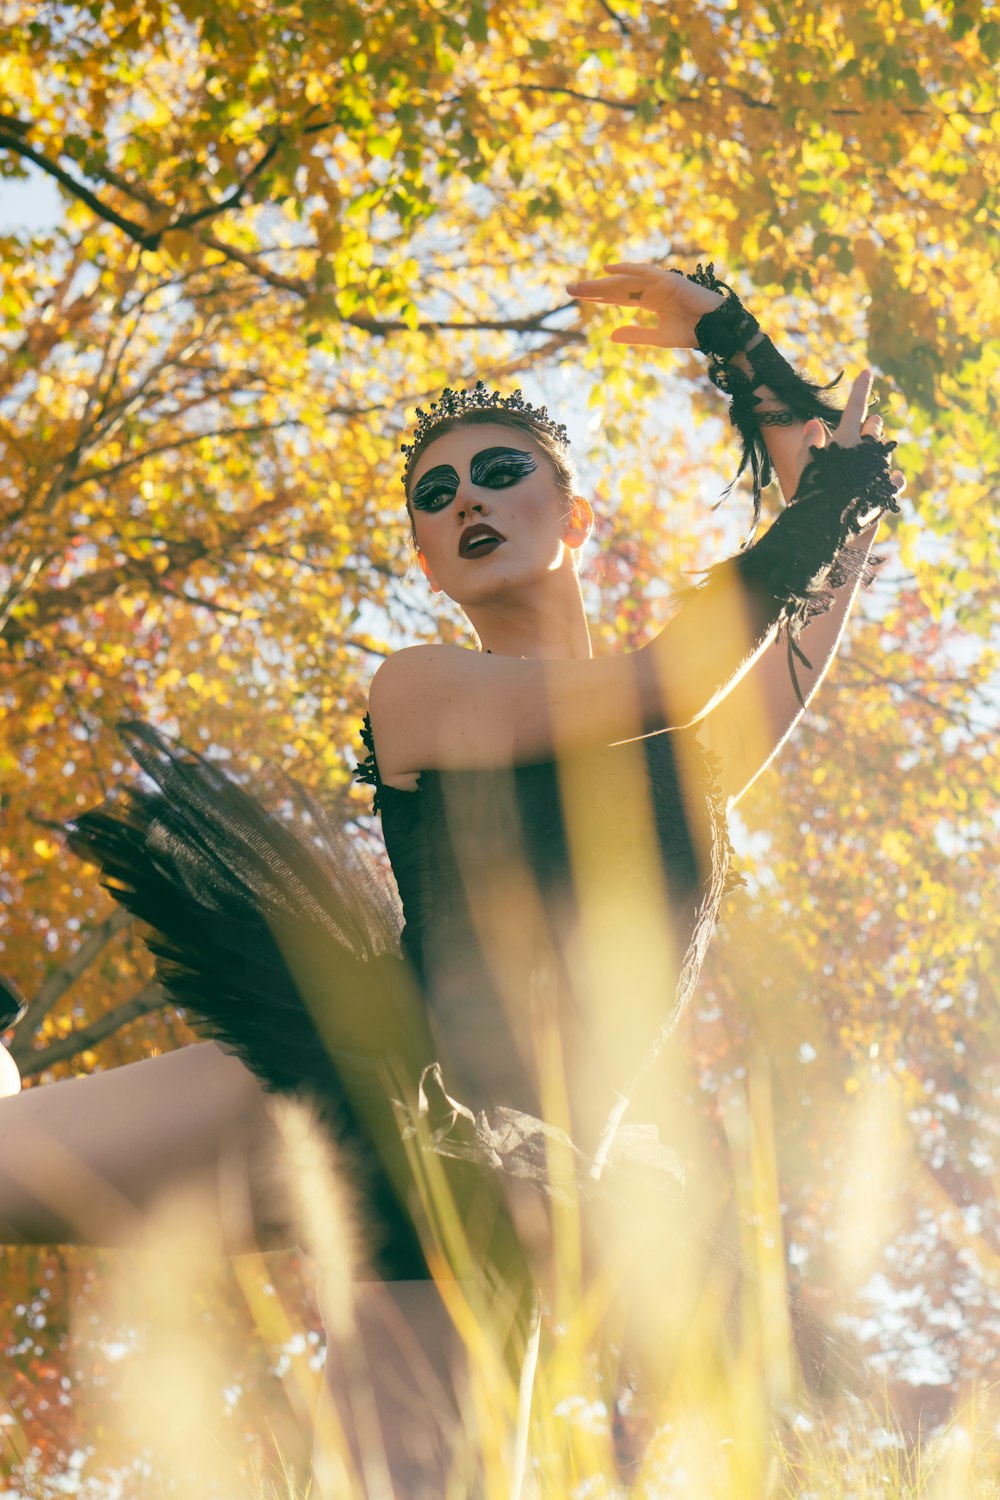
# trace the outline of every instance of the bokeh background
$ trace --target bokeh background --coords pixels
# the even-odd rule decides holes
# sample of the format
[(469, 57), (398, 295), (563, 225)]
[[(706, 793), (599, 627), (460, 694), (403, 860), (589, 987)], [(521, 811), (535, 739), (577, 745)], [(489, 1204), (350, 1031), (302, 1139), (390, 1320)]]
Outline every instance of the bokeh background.
[[(636, 647), (659, 627), (689, 572), (736, 548), (750, 516), (745, 493), (712, 508), (735, 466), (736, 440), (700, 356), (612, 346), (605, 312), (571, 303), (562, 283), (619, 259), (715, 264), (787, 355), (817, 380), (870, 363), (908, 493), (830, 677), (793, 740), (740, 806), (735, 831), (747, 890), (731, 900), (683, 1032), (682, 1100), (725, 1160), (750, 1078), (766, 1071), (774, 1129), (775, 1196), (789, 1278), (855, 1329), (909, 1436), (947, 1420), (971, 1388), (1000, 1378), (998, 820), (997, 68), (1000, 16), (990, 0), (729, 3), (572, 0), (556, 5), (458, 0), (93, 0), (88, 4), (3, 0), (0, 15), (0, 963), (32, 1001), (12, 1048), (30, 1085), (144, 1057), (192, 1039), (182, 1016), (165, 1004), (134, 926), (62, 846), (62, 822), (100, 800), (128, 767), (113, 732), (120, 717), (146, 716), (211, 755), (271, 759), (320, 792), (367, 839), (374, 837), (368, 793), (351, 784), (367, 681), (385, 653), (416, 640), (467, 638), (412, 567), (396, 450), (417, 402), (477, 378), (521, 388), (565, 419), (598, 526), (584, 569), (597, 650)], [(109, 1257), (79, 1250), (0, 1251), (0, 1469), (15, 1491), (141, 1494), (149, 1433), (128, 1422), (106, 1439), (122, 1371), (142, 1356), (126, 1301), (108, 1311)], [(307, 1267), (291, 1252), (218, 1274), (197, 1315), (209, 1346), (227, 1351), (202, 1400), (238, 1450), (300, 1453), (306, 1422), (290, 1369), (316, 1370), (323, 1348)]]

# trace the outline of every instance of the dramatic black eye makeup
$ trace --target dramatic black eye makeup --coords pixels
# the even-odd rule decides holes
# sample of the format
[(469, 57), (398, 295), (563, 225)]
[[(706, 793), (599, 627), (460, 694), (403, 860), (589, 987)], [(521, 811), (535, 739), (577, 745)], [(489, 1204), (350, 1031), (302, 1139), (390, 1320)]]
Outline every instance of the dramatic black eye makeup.
[(530, 452), (506, 447), (494, 447), (475, 454), (470, 467), (470, 476), (473, 483), (493, 488), (508, 487), (537, 469), (537, 461)]
[[(487, 488), (507, 488), (537, 470), (537, 459), (530, 452), (506, 447), (493, 447), (479, 452), (473, 457), (470, 467), (470, 476), (473, 483)], [(415, 510), (432, 511), (440, 510), (454, 498), (459, 484), (459, 476), (452, 465), (439, 465), (425, 473), (414, 487), (411, 497), (411, 504)]]
[(411, 505), (415, 510), (434, 511), (440, 509), (452, 499), (457, 491), (459, 480), (458, 474), (451, 465), (440, 465), (427, 471), (415, 485), (411, 497)]

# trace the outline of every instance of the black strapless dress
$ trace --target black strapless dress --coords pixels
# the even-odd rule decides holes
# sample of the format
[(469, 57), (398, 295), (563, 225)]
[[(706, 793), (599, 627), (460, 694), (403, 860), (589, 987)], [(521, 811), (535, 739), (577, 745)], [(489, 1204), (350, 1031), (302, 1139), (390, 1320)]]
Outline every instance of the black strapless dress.
[[(357, 773), (376, 788), (375, 799), (405, 918), (400, 944), (425, 997), (437, 1056), (461, 1100), (477, 1113), (501, 1107), (540, 1116), (542, 1086), (533, 1057), (532, 1028), (549, 1019), (558, 1025), (569, 1087), (574, 1138), (583, 1149), (596, 1149), (610, 1112), (625, 1090), (629, 1093), (691, 996), (730, 876), (731, 852), (725, 815), (710, 761), (693, 732), (666, 732), (570, 758), (522, 764), (510, 770), (424, 771), (412, 793), (383, 784), (380, 777), (369, 720), (362, 731), (369, 754)], [(643, 995), (621, 993), (630, 966), (622, 958), (640, 945)], [(583, 969), (599, 944), (600, 994)], [(611, 1007), (611, 1033), (598, 1042), (595, 1031), (609, 1032), (599, 1011)], [(623, 1024), (623, 1009), (632, 1008), (634, 1025)]]
[[(552, 1022), (559, 1031), (571, 1116), (568, 1125), (582, 1181), (594, 1180), (594, 1164), (617, 1161), (621, 1115), (693, 990), (730, 876), (731, 853), (725, 818), (710, 766), (693, 733), (665, 733), (557, 763), (548, 760), (503, 771), (427, 771), (411, 793), (381, 783), (368, 718), (358, 778), (373, 786), (395, 882), (307, 789), (283, 772), (219, 766), (143, 722), (122, 723), (118, 731), (144, 774), (68, 825), (71, 849), (100, 865), (104, 887), (141, 920), (167, 996), (187, 1011), (196, 1030), (238, 1054), (270, 1091), (309, 1097), (340, 1145), (371, 1212), (373, 1274), (397, 1280), (428, 1276), (405, 1142), (416, 1108), (448, 1166), (452, 1190), (466, 1208), (490, 1177), (505, 1171), (548, 1189), (541, 1080), (532, 1042)], [(635, 991), (600, 996), (580, 977), (588, 946), (588, 921), (599, 928), (613, 920), (615, 942), (634, 949), (643, 919), (661, 930), (642, 963), (644, 1006)], [(668, 1149), (658, 1152), (645, 1131), (641, 1151), (677, 1185), (680, 1164)], [(502, 1217), (502, 1190), (494, 1186), (493, 1218)]]

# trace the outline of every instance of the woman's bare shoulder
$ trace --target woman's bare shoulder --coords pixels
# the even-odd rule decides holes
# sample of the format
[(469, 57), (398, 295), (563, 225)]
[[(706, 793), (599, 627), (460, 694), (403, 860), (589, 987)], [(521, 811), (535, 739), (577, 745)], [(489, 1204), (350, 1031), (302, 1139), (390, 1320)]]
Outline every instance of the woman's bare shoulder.
[(442, 644), (427, 644), (403, 648), (389, 656), (380, 664), (369, 686), (368, 710), (381, 780), (409, 791), (415, 783), (415, 773), (427, 766), (425, 741), (427, 724), (434, 714), (434, 702), (450, 678), (455, 683), (470, 659), (479, 655), (465, 648)]
[(411, 647), (394, 654), (381, 665), (370, 687), (369, 708), (382, 779), (408, 776), (425, 769), (463, 769), (501, 767), (607, 743), (637, 733), (633, 668), (628, 657), (561, 659), (518, 658), (445, 645)]
[(376, 671), (369, 688), (369, 711), (381, 717), (399, 710), (416, 694), (421, 694), (431, 682), (443, 680), (467, 667), (470, 660), (477, 660), (479, 654), (466, 648), (443, 644), (423, 644), (400, 649), (385, 659)]

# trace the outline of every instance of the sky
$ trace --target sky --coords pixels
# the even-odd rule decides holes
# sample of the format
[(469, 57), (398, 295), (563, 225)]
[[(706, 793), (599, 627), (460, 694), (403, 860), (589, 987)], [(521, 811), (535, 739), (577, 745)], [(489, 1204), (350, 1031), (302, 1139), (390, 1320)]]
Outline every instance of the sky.
[(36, 167), (29, 166), (30, 176), (25, 180), (0, 179), (0, 233), (30, 230), (44, 230), (53, 226), (61, 220), (63, 213), (62, 199), (56, 184)]

